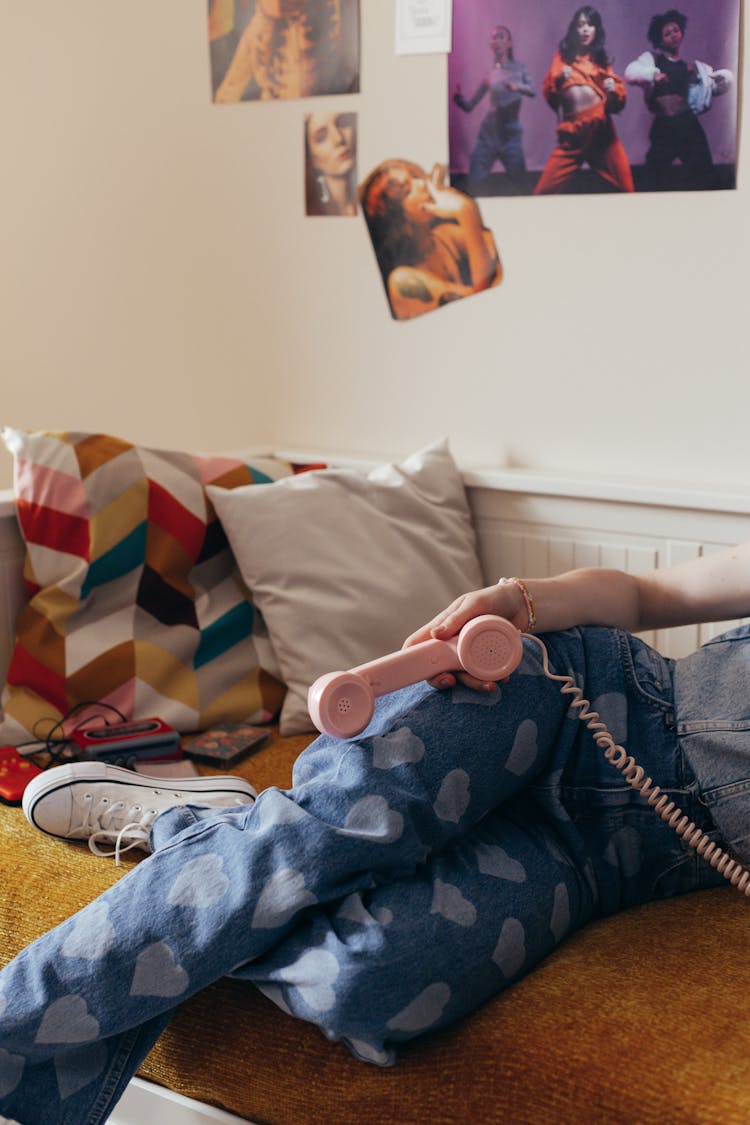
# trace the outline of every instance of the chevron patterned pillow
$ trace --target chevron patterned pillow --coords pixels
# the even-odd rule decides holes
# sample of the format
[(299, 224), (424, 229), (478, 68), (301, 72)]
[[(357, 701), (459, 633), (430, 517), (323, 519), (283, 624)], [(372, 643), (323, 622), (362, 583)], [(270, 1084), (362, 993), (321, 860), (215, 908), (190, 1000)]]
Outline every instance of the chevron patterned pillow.
[(273, 458), (216, 457), (149, 449), (104, 434), (25, 432), (6, 428), (1, 433), (13, 457), (18, 519), (26, 543), (25, 578), (29, 601), (18, 619), (15, 643), (2, 700), (0, 742), (17, 744), (32, 737), (44, 737), (71, 708), (88, 700), (112, 705), (129, 718), (158, 716), (182, 732), (228, 720), (268, 721), (279, 710), (285, 689), (281, 681), (262, 668), (258, 650), (271, 651), (259, 616), (238, 573), (230, 549), (204, 488), (208, 483), (228, 487), (269, 482), (293, 474), (294, 466)]

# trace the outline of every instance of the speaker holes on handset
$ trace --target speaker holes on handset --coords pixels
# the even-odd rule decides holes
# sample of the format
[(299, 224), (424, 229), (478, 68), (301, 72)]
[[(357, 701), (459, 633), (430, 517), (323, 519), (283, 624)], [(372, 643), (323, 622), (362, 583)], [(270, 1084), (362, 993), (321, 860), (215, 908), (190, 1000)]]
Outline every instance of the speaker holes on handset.
[(494, 635), (485, 634), (477, 638), (472, 650), (473, 657), (478, 663), (493, 666), (498, 663), (498, 658), (502, 659), (506, 657), (508, 647), (505, 638)]

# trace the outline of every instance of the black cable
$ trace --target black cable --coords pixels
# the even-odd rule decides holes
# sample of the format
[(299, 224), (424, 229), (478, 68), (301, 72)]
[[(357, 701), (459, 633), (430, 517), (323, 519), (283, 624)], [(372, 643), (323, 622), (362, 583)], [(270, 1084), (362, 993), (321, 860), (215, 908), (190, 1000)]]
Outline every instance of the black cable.
[[(78, 744), (69, 736), (68, 729), (79, 730), (92, 725), (95, 720), (103, 720), (98, 726), (109, 726), (128, 721), (127, 717), (115, 706), (99, 701), (82, 701), (70, 709), (64, 716), (53, 722), (46, 735), (20, 744), (15, 748), (22, 757), (30, 757), (36, 754), (47, 753), (49, 758), (44, 769), (60, 763), (64, 758), (75, 758), (76, 754), (64, 753)], [(110, 722), (106, 715), (95, 713), (81, 716), (81, 720), (70, 728), (71, 720), (78, 714), (93, 709), (105, 710), (116, 717), (116, 723)], [(51, 721), (51, 717), (37, 719), (32, 729), (35, 734), (40, 723)]]

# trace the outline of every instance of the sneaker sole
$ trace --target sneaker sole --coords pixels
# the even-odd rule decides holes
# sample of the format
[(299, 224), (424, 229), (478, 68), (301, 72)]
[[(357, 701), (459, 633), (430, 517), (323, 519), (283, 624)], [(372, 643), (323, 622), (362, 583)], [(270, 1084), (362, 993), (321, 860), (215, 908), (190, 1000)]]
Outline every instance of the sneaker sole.
[[(34, 777), (25, 788), (22, 799), (22, 809), (28, 821), (35, 827), (39, 828), (34, 818), (34, 808), (41, 799), (61, 788), (69, 787), (73, 783), (113, 782), (138, 788), (146, 788), (167, 793), (188, 792), (197, 794), (226, 792), (228, 796), (246, 796), (253, 802), (257, 796), (257, 792), (250, 783), (239, 777), (157, 778), (105, 763), (71, 763), (52, 769)], [(39, 829), (49, 834), (48, 829)]]

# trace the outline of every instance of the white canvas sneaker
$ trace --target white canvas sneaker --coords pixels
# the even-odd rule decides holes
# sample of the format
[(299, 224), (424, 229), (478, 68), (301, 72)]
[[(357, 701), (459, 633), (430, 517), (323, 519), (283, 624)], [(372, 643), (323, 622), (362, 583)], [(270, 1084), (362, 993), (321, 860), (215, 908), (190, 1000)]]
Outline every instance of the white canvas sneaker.
[[(152, 823), (161, 812), (179, 805), (225, 808), (252, 804), (257, 794), (253, 787), (241, 777), (229, 776), (168, 779), (151, 777), (123, 768), (99, 762), (78, 762), (51, 768), (31, 780), (23, 794), (22, 807), (28, 821), (42, 832), (67, 840), (86, 840), (95, 855), (114, 855), (117, 862), (121, 853), (135, 848), (150, 852), (149, 837)], [(100, 843), (113, 845), (112, 850), (101, 850)]]

